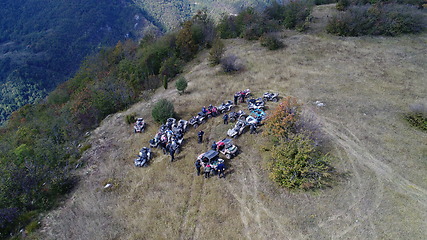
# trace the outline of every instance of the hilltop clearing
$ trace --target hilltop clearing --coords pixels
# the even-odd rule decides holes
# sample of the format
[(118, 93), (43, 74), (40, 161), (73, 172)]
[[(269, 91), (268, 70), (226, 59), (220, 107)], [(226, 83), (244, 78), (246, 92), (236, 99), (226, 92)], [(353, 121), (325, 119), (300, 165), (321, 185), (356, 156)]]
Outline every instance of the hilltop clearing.
[[(276, 51), (269, 51), (254, 42), (237, 39), (226, 40), (226, 55), (233, 54), (242, 60), (246, 70), (234, 75), (223, 74), (219, 67), (211, 68), (208, 63), (206, 50), (185, 67), (183, 75), (190, 82), (185, 94), (181, 95), (174, 89), (160, 89), (153, 93), (150, 101), (137, 103), (126, 111), (108, 116), (86, 141), (93, 146), (82, 155), (85, 165), (81, 172), (81, 181), (64, 205), (48, 214), (44, 219), (40, 233), (42, 239), (289, 239), (421, 239), (426, 236), (427, 206), (427, 161), (426, 133), (410, 127), (402, 117), (409, 104), (426, 101), (427, 91), (425, 80), (427, 65), (426, 50), (427, 34), (413, 35), (393, 38), (377, 37), (346, 38), (286, 31), (278, 34), (285, 36), (281, 40), (289, 47)], [(182, 153), (176, 155), (177, 162), (170, 163), (169, 158), (156, 149), (153, 160), (147, 168), (135, 168), (132, 161), (140, 148), (148, 145), (148, 140), (153, 137), (158, 128), (151, 116), (151, 108), (158, 99), (166, 98), (174, 102), (175, 108), (181, 118), (188, 119), (209, 104), (219, 105), (223, 101), (231, 99), (234, 91), (250, 88), (256, 97), (269, 90), (278, 91), (280, 95), (297, 97), (318, 120), (328, 139), (328, 147), (334, 157), (332, 164), (342, 176), (332, 188), (314, 192), (290, 192), (280, 188), (268, 178), (263, 154), (258, 147), (266, 142), (260, 135), (245, 134), (235, 141), (242, 153), (230, 161), (226, 179), (196, 177), (193, 164), (198, 154), (208, 150), (212, 141), (225, 137), (229, 126), (223, 125), (220, 118), (214, 118), (198, 128), (205, 131), (205, 142), (197, 145), (197, 130), (191, 129), (186, 135)], [(143, 116), (148, 124), (146, 132), (134, 135), (132, 126), (126, 124), (125, 116), (133, 113)], [(108, 182), (115, 186), (108, 190), (102, 189)], [(315, 106), (316, 100), (325, 103), (323, 107)]]

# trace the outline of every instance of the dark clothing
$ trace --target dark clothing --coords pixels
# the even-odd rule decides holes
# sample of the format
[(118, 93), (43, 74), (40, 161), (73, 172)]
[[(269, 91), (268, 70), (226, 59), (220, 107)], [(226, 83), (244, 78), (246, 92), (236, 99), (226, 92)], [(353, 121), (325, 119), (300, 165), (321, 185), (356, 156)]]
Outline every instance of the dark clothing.
[(198, 159), (195, 163), (195, 165), (197, 172), (197, 176), (201, 175), (200, 174), (201, 168), (201, 164), (199, 160)]
[(161, 141), (160, 143), (159, 141), (159, 145), (162, 149), (164, 154), (167, 154), (166, 143)]
[(198, 134), (198, 143), (202, 143), (203, 139), (204, 132), (203, 131), (199, 131)]
[(255, 134), (256, 132), (256, 126), (253, 124), (251, 124), (250, 127), (250, 134)]
[(228, 116), (229, 118), (228, 114), (226, 114), (223, 116), (224, 124), (228, 124)]
[(237, 105), (238, 100), (239, 96), (240, 95), (235, 94), (234, 97), (234, 105)]
[(169, 150), (169, 151), (171, 158), (171, 162), (175, 161), (174, 160), (175, 148), (174, 150), (171, 146)]
[(214, 141), (213, 144), (211, 146), (212, 150), (216, 150), (217, 149), (217, 145)]
[(221, 178), (221, 176), (225, 178), (225, 165), (224, 163), (220, 163), (219, 165), (218, 163), (217, 169), (218, 173), (218, 177)]

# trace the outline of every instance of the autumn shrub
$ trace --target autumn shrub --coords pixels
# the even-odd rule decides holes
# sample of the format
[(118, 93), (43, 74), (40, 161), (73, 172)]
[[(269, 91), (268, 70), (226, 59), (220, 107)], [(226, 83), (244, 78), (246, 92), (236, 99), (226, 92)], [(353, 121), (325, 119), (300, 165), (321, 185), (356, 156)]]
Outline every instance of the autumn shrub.
[(413, 126), (421, 130), (427, 131), (427, 108), (425, 105), (421, 104), (414, 104), (410, 106), (410, 110), (409, 112), (405, 114), (404, 118)]
[(277, 36), (270, 34), (265, 34), (260, 38), (260, 42), (262, 46), (267, 48), (270, 50), (276, 50), (284, 47), (284, 45), (279, 39)]
[(174, 109), (173, 103), (165, 99), (161, 99), (155, 104), (152, 110), (152, 116), (155, 121), (159, 123), (164, 123), (169, 118), (174, 117), (175, 114)]
[(316, 140), (314, 132), (318, 131), (317, 127), (302, 116), (302, 106), (298, 102), (296, 98), (286, 97), (272, 112), (265, 122), (265, 130), (263, 134), (271, 139), (274, 145), (271, 151), (270, 159), (268, 165), (270, 172), (270, 178), (281, 186), (292, 189), (306, 189), (320, 188), (328, 185), (331, 180), (333, 169), (330, 165), (329, 160), (329, 155), (322, 152), (320, 146)]

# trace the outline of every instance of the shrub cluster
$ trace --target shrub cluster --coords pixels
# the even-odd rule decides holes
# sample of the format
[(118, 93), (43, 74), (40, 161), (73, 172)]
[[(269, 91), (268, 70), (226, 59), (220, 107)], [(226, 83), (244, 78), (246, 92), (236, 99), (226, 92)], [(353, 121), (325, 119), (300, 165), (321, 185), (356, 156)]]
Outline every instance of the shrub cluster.
[(427, 131), (427, 107), (426, 107), (422, 104), (415, 104), (410, 106), (410, 110), (411, 111), (406, 114), (405, 115), (405, 119), (413, 126), (421, 130)]
[(369, 5), (351, 6), (344, 12), (332, 17), (326, 28), (327, 32), (341, 36), (381, 35), (394, 36), (409, 33), (416, 33), (421, 32), (424, 28), (424, 17), (421, 11), (416, 8), (416, 7), (408, 5), (384, 4), (378, 4), (374, 5)]
[[(120, 42), (113, 48), (105, 49), (87, 59), (73, 78), (62, 84), (48, 96), (46, 101), (33, 105), (27, 105), (13, 113), (6, 126), (1, 128), (0, 141), (0, 238), (31, 223), (32, 219), (25, 221), (19, 220), (31, 212), (39, 213), (54, 206), (57, 198), (71, 189), (75, 182), (71, 175), (72, 171), (84, 149), (79, 147), (79, 143), (83, 140), (86, 132), (96, 127), (107, 115), (121, 110), (140, 99), (140, 91), (160, 87), (163, 79), (168, 80), (180, 72), (182, 64), (195, 56), (199, 50), (212, 45), (215, 27), (205, 13), (201, 12), (183, 25), (182, 29), (154, 40), (147, 38), (139, 44), (132, 41)], [(163, 121), (168, 117), (173, 116), (173, 104), (164, 103), (154, 113), (156, 121)], [(126, 120), (132, 122), (132, 116), (128, 116)], [(32, 224), (28, 228), (33, 229), (36, 225)]]
[(291, 1), (290, 3), (281, 5), (276, 2), (273, 3), (270, 7), (266, 9), (265, 14), (270, 18), (276, 20), (281, 24), (287, 28), (300, 30), (304, 30), (307, 26), (307, 21), (309, 21), (309, 17), (311, 13), (312, 9), (314, 5), (312, 1), (301, 0), (303, 1)]
[(209, 61), (212, 66), (218, 65), (220, 62), (222, 57), (225, 50), (225, 48), (224, 44), (221, 39), (217, 38), (213, 43), (213, 45), (209, 52)]
[(224, 72), (228, 73), (237, 72), (243, 69), (243, 65), (240, 60), (239, 58), (234, 55), (228, 55), (221, 59), (221, 65)]
[(167, 119), (170, 118), (174, 117), (175, 115), (173, 103), (169, 101), (166, 99), (162, 99), (158, 101), (152, 109), (152, 115), (153, 119), (157, 122), (162, 123), (166, 122)]
[(329, 155), (321, 152), (316, 136), (318, 128), (313, 128), (314, 125), (310, 124), (301, 116), (301, 106), (295, 98), (288, 97), (284, 99), (266, 120), (266, 131), (263, 133), (272, 139), (274, 146), (271, 150), (271, 158), (268, 165), (271, 179), (284, 187), (292, 189), (306, 189), (320, 188), (329, 184), (332, 176), (332, 168), (329, 164)]
[(237, 16), (231, 15), (224, 15), (217, 26), (217, 30), (221, 38), (233, 38), (240, 37), (249, 40), (258, 40), (263, 34), (278, 30), (281, 25), (287, 28), (301, 30), (301, 31), (306, 29), (309, 18), (312, 8), (314, 5), (312, 1), (303, 0), (301, 1), (294, 1), (284, 4), (280, 4), (274, 1), (271, 6), (266, 8), (265, 12), (259, 13), (252, 8), (248, 8), (239, 13)]
[(264, 34), (260, 39), (260, 41), (261, 45), (269, 49), (270, 50), (276, 50), (284, 47), (284, 44), (279, 40), (277, 36), (270, 34)]

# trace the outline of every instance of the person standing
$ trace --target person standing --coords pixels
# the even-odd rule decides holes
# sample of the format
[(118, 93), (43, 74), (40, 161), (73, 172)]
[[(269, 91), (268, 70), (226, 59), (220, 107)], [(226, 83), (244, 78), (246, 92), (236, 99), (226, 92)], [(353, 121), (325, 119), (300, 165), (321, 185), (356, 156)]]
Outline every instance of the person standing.
[(171, 157), (171, 162), (175, 161), (174, 160), (175, 148), (174, 149), (171, 145), (169, 148), (169, 152)]
[(222, 162), (218, 164), (217, 168), (218, 174), (218, 178), (224, 177), (225, 179), (225, 164)]
[(217, 145), (215, 141), (214, 141), (212, 145), (211, 144), (211, 149), (216, 151), (217, 149)]
[(210, 176), (211, 167), (210, 164), (207, 164), (204, 169), (205, 177), (205, 178), (209, 178)]
[(196, 170), (197, 172), (197, 176), (201, 175), (200, 174), (201, 168), (201, 163), (199, 159), (197, 159), (195, 163)]
[(199, 144), (203, 142), (203, 139), (204, 131), (202, 130), (198, 132), (198, 142)]
[(227, 113), (226, 114), (225, 113), (223, 117), (224, 123), (225, 124), (227, 125), (228, 123), (228, 119), (229, 117)]
[(238, 100), (239, 96), (239, 94), (237, 91), (234, 95), (234, 105), (237, 105)]
[(250, 127), (250, 134), (256, 134), (256, 128), (255, 124), (251, 124)]

